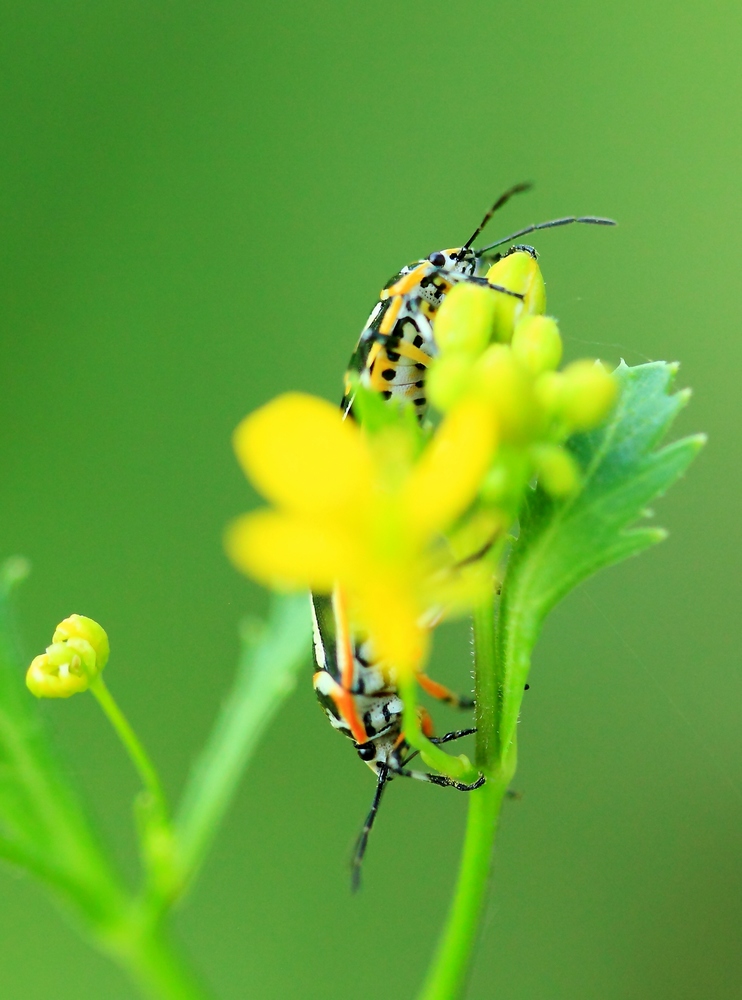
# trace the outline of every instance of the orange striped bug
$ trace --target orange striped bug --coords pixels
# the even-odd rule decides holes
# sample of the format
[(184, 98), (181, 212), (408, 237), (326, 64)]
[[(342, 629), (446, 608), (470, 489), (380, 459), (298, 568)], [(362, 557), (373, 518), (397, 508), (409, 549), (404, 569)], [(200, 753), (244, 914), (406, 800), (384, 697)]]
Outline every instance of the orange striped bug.
[[(403, 702), (396, 688), (393, 672), (382, 671), (374, 659), (371, 643), (350, 632), (341, 592), (337, 588), (331, 596), (312, 594), (311, 602), (313, 619), (315, 652), (318, 668), (313, 677), (315, 693), (332, 726), (352, 741), (359, 756), (377, 775), (377, 784), (372, 806), (357, 841), (352, 862), (352, 886), (354, 890), (359, 887), (361, 866), (368, 840), (386, 784), (395, 776), (407, 777), (464, 791), (474, 790), (485, 782), (484, 776), (469, 784), (457, 781), (444, 775), (408, 769), (407, 765), (417, 754), (406, 741), (402, 727)], [(473, 699), (458, 696), (423, 673), (418, 673), (417, 679), (423, 689), (435, 698), (462, 708), (474, 708)], [(473, 728), (450, 732), (440, 737), (434, 737), (430, 715), (423, 709), (419, 709), (422, 731), (433, 743), (443, 744), (474, 733)]]
[[(425, 377), (428, 365), (436, 353), (432, 321), (446, 294), (459, 281), (482, 283), (502, 294), (523, 298), (519, 293), (489, 282), (477, 273), (484, 262), (488, 265), (513, 252), (537, 253), (531, 246), (517, 245), (501, 254), (496, 249), (534, 231), (576, 223), (615, 226), (614, 220), (593, 216), (561, 218), (528, 226), (477, 251), (471, 247), (495, 212), (514, 195), (530, 188), (528, 184), (517, 184), (497, 198), (464, 246), (435, 252), (402, 268), (383, 288), (361, 334), (347, 370), (342, 408), (344, 416), (354, 418), (354, 377), (360, 377), (361, 386), (379, 393), (385, 400), (410, 401), (420, 420), (426, 411)], [(358, 755), (378, 776), (372, 805), (355, 847), (352, 864), (352, 885), (355, 890), (360, 884), (361, 864), (385, 786), (397, 775), (466, 791), (477, 789), (485, 782), (484, 774), (468, 785), (443, 775), (409, 769), (407, 765), (417, 754), (406, 741), (402, 725), (403, 705), (392, 670), (383, 670), (374, 657), (371, 642), (351, 631), (340, 590), (330, 595), (311, 594), (316, 665), (314, 691), (332, 726), (352, 740)], [(462, 708), (474, 708), (474, 699), (458, 696), (420, 672), (416, 677), (424, 691), (440, 700)], [(419, 709), (422, 732), (433, 743), (444, 744), (475, 733), (471, 727), (434, 737), (431, 716), (423, 709)]]
[(385, 399), (397, 398), (411, 401), (419, 417), (423, 417), (427, 404), (425, 385), (426, 370), (436, 351), (432, 321), (445, 296), (454, 284), (464, 281), (485, 284), (502, 294), (522, 298), (517, 292), (488, 282), (478, 272), (484, 263), (488, 266), (512, 252), (527, 252), (536, 258), (536, 251), (528, 245), (516, 245), (501, 254), (496, 249), (532, 232), (576, 223), (613, 226), (614, 220), (593, 216), (571, 216), (530, 225), (477, 250), (472, 245), (495, 213), (515, 195), (528, 190), (531, 184), (519, 183), (503, 193), (490, 208), (465, 244), (461, 247), (435, 251), (427, 257), (405, 266), (387, 282), (362, 331), (348, 368), (342, 406), (346, 414), (351, 411), (353, 403), (352, 379), (354, 375), (360, 377), (363, 384), (382, 394)]

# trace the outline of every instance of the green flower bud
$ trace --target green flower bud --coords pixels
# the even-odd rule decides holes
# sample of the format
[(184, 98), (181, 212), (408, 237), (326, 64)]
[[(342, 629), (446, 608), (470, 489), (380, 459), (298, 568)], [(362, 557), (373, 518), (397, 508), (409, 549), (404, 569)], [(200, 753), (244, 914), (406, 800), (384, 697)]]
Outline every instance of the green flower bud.
[(554, 416), (559, 413), (564, 390), (565, 380), (563, 373), (548, 371), (541, 374), (534, 382), (534, 392), (539, 404), (547, 415)]
[(515, 359), (510, 348), (503, 344), (493, 344), (483, 354), (474, 367), (475, 389), (483, 394), (493, 404), (497, 418), (501, 439), (508, 442), (525, 442), (538, 423), (540, 414), (533, 392), (531, 381)]
[(430, 366), (427, 377), (427, 394), (429, 399), (436, 408), (442, 412), (446, 412), (465, 394), (471, 383), (473, 364), (469, 356), (457, 353), (436, 358)]
[(557, 324), (553, 318), (540, 315), (528, 315), (521, 318), (516, 324), (511, 346), (515, 357), (523, 367), (533, 375), (556, 369), (561, 361), (562, 351), (562, 343)]
[(53, 641), (44, 654), (35, 657), (28, 669), (26, 680), (27, 687), (37, 697), (57, 698), (70, 696), (86, 690), (102, 671), (108, 659), (109, 651), (108, 637), (100, 625), (91, 619), (76, 615), (72, 615), (59, 624), (53, 636)]
[[(522, 492), (532, 475), (532, 469), (526, 453), (522, 449), (506, 448), (500, 450), (492, 467), (485, 478), (480, 491), (481, 498), (487, 503), (495, 505), (504, 510), (511, 510), (518, 502)], [(511, 519), (506, 517), (506, 522)]]
[(609, 413), (616, 400), (618, 389), (616, 381), (600, 363), (587, 360), (580, 360), (569, 365), (563, 372), (564, 384), (561, 392), (560, 407), (562, 417), (573, 430), (588, 430), (599, 425)]
[(437, 313), (434, 323), (434, 334), (436, 343), (442, 354), (457, 351), (476, 357), (484, 350), (491, 340), (497, 304), (498, 294), (482, 286), (466, 282), (462, 282), (453, 286), (444, 299)]
[(540, 484), (550, 494), (555, 497), (565, 497), (575, 492), (579, 486), (580, 480), (580, 470), (571, 454), (558, 445), (543, 444), (533, 449), (533, 455)]
[(491, 267), (487, 274), (487, 281), (524, 295), (524, 300), (496, 292), (494, 326), (494, 338), (504, 343), (510, 343), (516, 322), (524, 315), (536, 315), (544, 313), (546, 306), (545, 284), (537, 261), (526, 251), (515, 251), (500, 260)]

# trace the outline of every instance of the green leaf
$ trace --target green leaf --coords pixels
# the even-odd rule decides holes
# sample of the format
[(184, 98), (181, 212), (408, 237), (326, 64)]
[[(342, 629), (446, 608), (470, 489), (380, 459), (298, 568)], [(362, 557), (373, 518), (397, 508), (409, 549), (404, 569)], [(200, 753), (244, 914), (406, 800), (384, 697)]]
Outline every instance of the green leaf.
[(706, 439), (698, 434), (657, 449), (677, 414), (689, 399), (689, 391), (670, 393), (677, 366), (658, 362), (628, 368), (623, 362), (614, 374), (620, 385), (619, 399), (611, 416), (598, 430), (575, 436), (567, 445), (582, 468), (583, 478), (579, 493), (565, 500), (554, 500), (539, 488), (529, 490), (520, 518), (520, 533), (509, 560), (500, 603), (498, 629), (502, 711), (498, 745), (505, 748), (514, 737), (523, 689), (530, 664), (530, 654), (546, 615), (562, 597), (597, 570), (636, 554), (665, 538), (663, 529), (636, 523), (647, 516), (647, 504), (662, 494), (682, 475)]
[(266, 626), (248, 622), (242, 630), (242, 652), (235, 681), (206, 746), (195, 763), (180, 807), (176, 828), (184, 883), (192, 879), (199, 867), (234, 796), (243, 772), (265, 732), (282, 704), (295, 688), (299, 671), (306, 665), (309, 656), (311, 631), (308, 597), (302, 594), (274, 598)]

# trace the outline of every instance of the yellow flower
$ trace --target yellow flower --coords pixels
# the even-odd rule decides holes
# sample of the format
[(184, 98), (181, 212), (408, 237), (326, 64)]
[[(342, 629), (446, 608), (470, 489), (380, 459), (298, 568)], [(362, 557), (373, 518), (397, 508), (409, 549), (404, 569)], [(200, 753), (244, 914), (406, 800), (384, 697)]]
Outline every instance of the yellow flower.
[(267, 585), (287, 589), (309, 588), (327, 593), (338, 587), (344, 596), (352, 624), (370, 636), (381, 659), (401, 671), (414, 670), (422, 665), (429, 645), (426, 616), (465, 603), (482, 568), (472, 573), (457, 569), (456, 559), (446, 537), (472, 505), (495, 451), (495, 426), (491, 408), (478, 400), (467, 400), (451, 410), (420, 454), (417, 429), (401, 420), (368, 435), (329, 403), (307, 395), (292, 393), (282, 395), (245, 419), (234, 433), (235, 452), (245, 472), (273, 507), (240, 517), (230, 528), (226, 543), (229, 554), (239, 568)]
[(27, 671), (26, 680), (27, 687), (36, 697), (63, 698), (87, 690), (92, 682), (97, 678), (105, 666), (109, 655), (109, 642), (105, 630), (94, 620), (78, 615), (72, 615), (60, 623), (54, 633), (52, 644), (48, 646), (45, 653), (34, 658)]

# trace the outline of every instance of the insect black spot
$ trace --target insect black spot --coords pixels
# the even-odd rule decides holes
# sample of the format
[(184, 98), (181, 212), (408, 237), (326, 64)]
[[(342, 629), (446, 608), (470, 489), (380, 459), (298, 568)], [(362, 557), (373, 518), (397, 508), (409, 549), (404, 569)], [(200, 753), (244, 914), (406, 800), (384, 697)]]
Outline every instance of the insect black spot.
[(417, 406), (424, 406), (428, 403), (426, 397), (420, 397), (412, 401)]
[(395, 363), (399, 361), (400, 355), (396, 351), (388, 350), (386, 351), (387, 357), (390, 362)]
[(418, 361), (415, 365), (416, 368), (420, 370), (426, 370), (427, 366), (426, 364), (419, 362)]
[(369, 743), (362, 746), (357, 749), (358, 754), (361, 760), (366, 761), (373, 760), (376, 755), (376, 749), (374, 745)]
[(392, 396), (393, 395), (391, 391), (387, 390), (388, 391), (384, 391), (381, 393), (382, 397), (386, 400), (389, 400)]
[(423, 343), (423, 337), (419, 334), (414, 338), (413, 343), (415, 347), (420, 347)]
[(391, 716), (388, 706), (385, 701), (382, 705), (382, 714), (384, 719), (387, 724), (390, 722)]
[(415, 382), (415, 387), (420, 388), (424, 388), (425, 382), (422, 380)]
[(371, 717), (370, 712), (367, 711), (364, 715), (363, 719), (364, 727), (368, 735), (372, 738), (376, 733), (376, 729), (371, 723)]
[(430, 254), (428, 259), (430, 263), (437, 267), (440, 267), (444, 265), (446, 261), (445, 255), (440, 252), (434, 252)]
[(381, 373), (382, 377), (387, 381), (392, 381), (396, 374), (394, 369), (389, 368), (382, 371)]
[(529, 684), (525, 684), (524, 689), (526, 691), (530, 689), (530, 685)]

